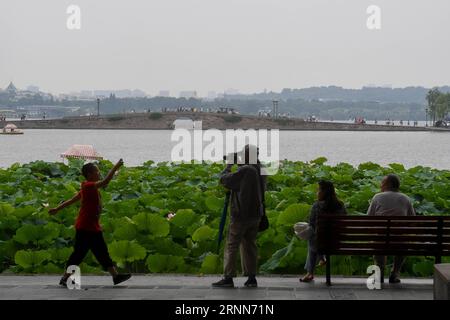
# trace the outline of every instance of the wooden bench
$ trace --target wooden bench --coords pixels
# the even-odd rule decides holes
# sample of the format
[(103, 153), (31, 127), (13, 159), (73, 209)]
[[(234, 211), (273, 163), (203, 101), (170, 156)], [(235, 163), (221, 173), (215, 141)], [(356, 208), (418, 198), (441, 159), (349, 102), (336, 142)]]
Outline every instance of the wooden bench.
[[(398, 216), (382, 217), (367, 216), (319, 215), (317, 233), (318, 251), (326, 256), (327, 261), (326, 268), (326, 285), (331, 285), (331, 255), (362, 255), (367, 256), (380, 255), (393, 256), (397, 255), (406, 256), (434, 256), (436, 265), (441, 263), (441, 256), (450, 256), (450, 216), (424, 216), (402, 217)], [(384, 270), (381, 270), (381, 280), (384, 281)]]

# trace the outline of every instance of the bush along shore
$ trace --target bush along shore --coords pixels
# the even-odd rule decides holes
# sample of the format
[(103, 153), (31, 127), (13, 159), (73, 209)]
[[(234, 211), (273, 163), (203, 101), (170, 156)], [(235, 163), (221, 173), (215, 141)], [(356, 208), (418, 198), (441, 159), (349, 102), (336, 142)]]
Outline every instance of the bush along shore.
[[(217, 237), (225, 191), (218, 183), (219, 175), (223, 168), (223, 164), (183, 164), (155, 163), (148, 161), (139, 167), (123, 168), (106, 190), (102, 191), (103, 210), (101, 221), (112, 258), (121, 268), (138, 273), (163, 273), (210, 274), (222, 272), (223, 248), (217, 254)], [(276, 175), (268, 177), (268, 189), (266, 193), (266, 208), (271, 227), (258, 235), (260, 273), (302, 274), (307, 252), (307, 243), (296, 238), (292, 227), (298, 221), (307, 221), (310, 208), (316, 197), (316, 184), (321, 179), (329, 179), (335, 183), (338, 195), (345, 203), (351, 215), (365, 214), (371, 198), (379, 189), (379, 182), (385, 174), (395, 172), (402, 180), (402, 191), (411, 197), (418, 215), (448, 215), (450, 211), (450, 171), (433, 169), (419, 166), (406, 170), (401, 164), (392, 164), (387, 167), (365, 162), (357, 167), (344, 163), (333, 166), (326, 165), (326, 158), (320, 158), (308, 163), (284, 161)], [(80, 171), (83, 161), (71, 161), (69, 165), (38, 161), (22, 165), (16, 164), (6, 169), (0, 169), (0, 272), (5, 273), (61, 273), (68, 257), (72, 251), (74, 232), (73, 224), (78, 212), (78, 206), (69, 207), (53, 217), (49, 216), (47, 206), (52, 207), (74, 195), (79, 189), (81, 180)], [(332, 274), (353, 275), (365, 275), (367, 266), (372, 265), (372, 257), (334, 257)], [(412, 276), (432, 276), (434, 257), (408, 257), (403, 273)], [(100, 273), (101, 269), (91, 252), (81, 267), (82, 273)], [(109, 161), (101, 161), (99, 165), (103, 175), (113, 166)], [(176, 213), (172, 220), (167, 218), (168, 213)], [(444, 258), (444, 262), (450, 262), (449, 258)]]

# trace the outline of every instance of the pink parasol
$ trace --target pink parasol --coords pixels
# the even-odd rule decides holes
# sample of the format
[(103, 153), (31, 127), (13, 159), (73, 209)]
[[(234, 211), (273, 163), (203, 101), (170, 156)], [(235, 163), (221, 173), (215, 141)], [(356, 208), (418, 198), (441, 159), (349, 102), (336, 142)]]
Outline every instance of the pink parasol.
[(97, 153), (93, 147), (94, 146), (88, 145), (73, 145), (73, 146), (63, 153), (61, 155), (62, 158), (68, 158), (66, 159), (72, 158), (90, 160), (99, 160), (103, 159), (103, 157)]

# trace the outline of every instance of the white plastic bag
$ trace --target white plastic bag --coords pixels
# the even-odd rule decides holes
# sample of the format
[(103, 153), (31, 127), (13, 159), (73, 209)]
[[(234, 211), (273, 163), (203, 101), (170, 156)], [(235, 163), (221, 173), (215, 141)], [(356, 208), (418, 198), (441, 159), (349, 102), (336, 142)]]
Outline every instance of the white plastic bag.
[(299, 222), (294, 225), (294, 229), (296, 236), (303, 240), (309, 240), (311, 237), (313, 233), (312, 229), (308, 223), (304, 222)]

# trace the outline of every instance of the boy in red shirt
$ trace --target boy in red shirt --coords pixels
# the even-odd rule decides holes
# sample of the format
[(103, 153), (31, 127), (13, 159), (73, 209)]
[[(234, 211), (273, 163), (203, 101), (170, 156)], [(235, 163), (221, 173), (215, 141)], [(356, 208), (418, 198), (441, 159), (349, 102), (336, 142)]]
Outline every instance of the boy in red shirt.
[[(123, 164), (123, 160), (121, 158), (110, 171), (105, 178), (101, 180), (100, 172), (97, 166), (92, 163), (85, 164), (82, 168), (82, 173), (86, 180), (81, 185), (81, 190), (71, 199), (61, 204), (57, 207), (49, 210), (49, 215), (54, 215), (60, 210), (81, 200), (81, 205), (75, 225), (76, 232), (74, 250), (67, 263), (66, 270), (68, 266), (80, 264), (90, 249), (98, 261), (104, 269), (109, 271), (112, 276), (115, 285), (127, 280), (132, 276), (129, 274), (119, 274), (110, 257), (103, 235), (99, 220), (102, 208), (100, 194), (98, 189), (106, 187), (113, 177), (115, 173)], [(71, 274), (66, 272), (60, 280), (60, 285), (67, 286), (67, 280)]]

